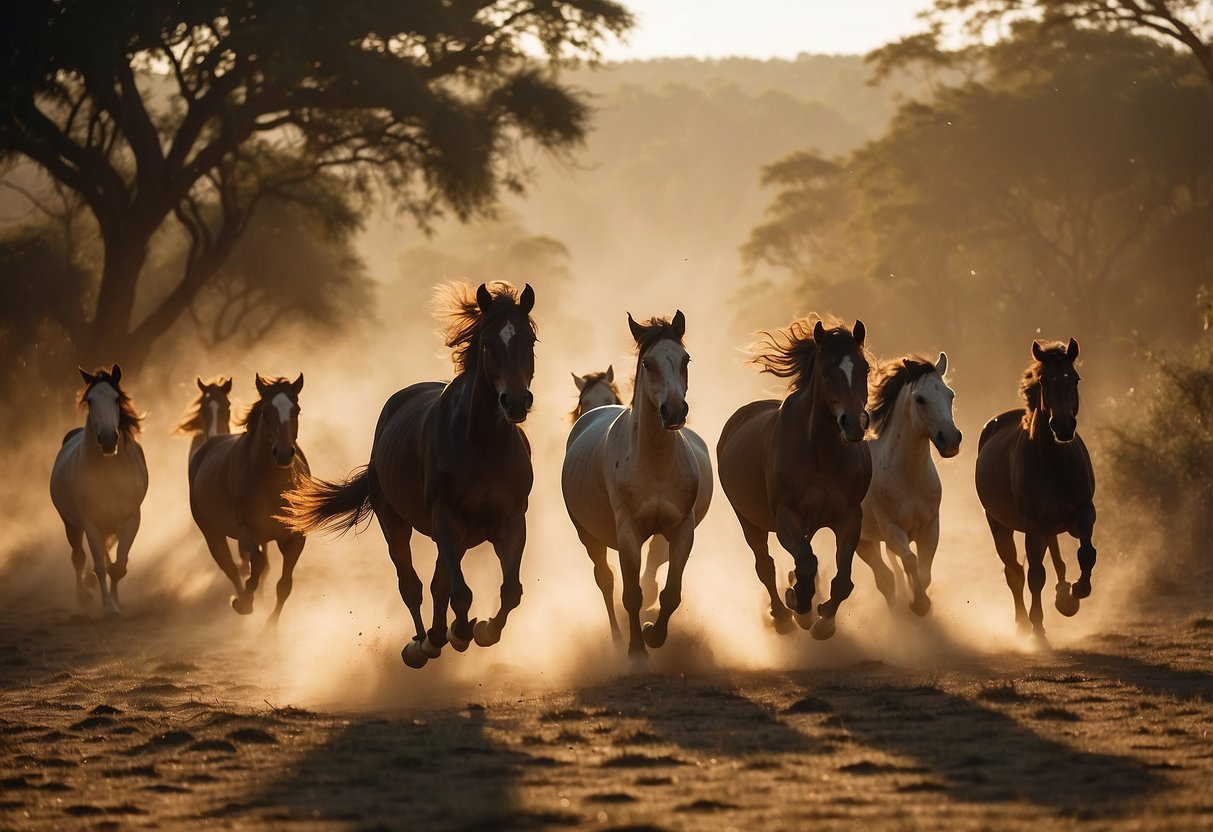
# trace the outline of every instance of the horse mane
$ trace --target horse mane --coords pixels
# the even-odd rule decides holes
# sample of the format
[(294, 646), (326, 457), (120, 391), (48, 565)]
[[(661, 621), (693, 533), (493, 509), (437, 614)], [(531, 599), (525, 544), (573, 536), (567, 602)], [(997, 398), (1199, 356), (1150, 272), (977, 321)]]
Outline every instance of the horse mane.
[[(808, 386), (817, 356), (817, 345), (813, 337), (814, 326), (819, 320), (829, 336), (846, 335), (849, 342), (854, 343), (852, 332), (841, 320), (829, 315), (824, 316), (813, 313), (806, 317), (795, 320), (787, 326), (773, 331), (760, 331), (761, 339), (750, 346), (752, 356), (749, 362), (760, 367), (762, 372), (769, 373), (780, 378), (791, 379), (788, 393), (794, 393)], [(825, 349), (831, 352), (838, 351), (838, 342), (831, 338)]]
[(119, 420), (119, 429), (125, 438), (133, 439), (141, 432), (142, 421), (146, 414), (141, 414), (135, 410), (131, 397), (113, 378), (109, 370), (99, 368), (91, 374), (96, 377), (93, 382), (85, 384), (77, 394), (77, 403), (80, 408), (85, 407), (88, 394), (95, 385), (105, 382), (114, 387), (118, 394)]
[[(477, 300), (475, 288), (465, 283), (459, 282), (437, 287), (434, 292), (433, 303), (435, 315), (442, 323), (440, 330), (445, 346), (452, 349), (452, 360), (457, 374), (461, 374), (476, 366), (479, 354), (479, 339), (486, 326), (518, 308), (519, 291), (511, 284), (505, 281), (493, 281), (485, 284), (492, 297), (492, 303), (487, 313), (482, 313)], [(538, 331), (534, 321), (528, 314), (526, 321), (533, 332)]]
[(937, 371), (934, 363), (928, 358), (920, 354), (911, 354), (882, 363), (875, 370), (875, 378), (870, 382), (872, 405), (869, 409), (871, 431), (879, 437), (892, 411), (895, 403), (902, 390), (924, 376)]
[(1019, 388), (1019, 394), (1026, 408), (1024, 422), (1027, 427), (1030, 423), (1032, 413), (1040, 408), (1040, 394), (1041, 374), (1047, 364), (1053, 364), (1059, 362), (1069, 362), (1068, 345), (1062, 342), (1040, 342), (1040, 350), (1044, 355), (1043, 361), (1034, 358), (1024, 372)]
[[(191, 434), (199, 432), (205, 432), (207, 425), (201, 409), (205, 393), (199, 391), (197, 397), (189, 406), (178, 423), (171, 428), (170, 433), (177, 434)], [(221, 385), (227, 380), (225, 376), (218, 376), (214, 380), (205, 382), (207, 386)]]
[(260, 418), (263, 412), (263, 405), (268, 401), (272, 400), (276, 394), (286, 392), (294, 401), (295, 397), (291, 387), (292, 382), (284, 377), (266, 378), (262, 377), (264, 384), (264, 390), (257, 401), (250, 406), (242, 415), (235, 417), (234, 422), (237, 426), (243, 426), (247, 429)]
[(637, 322), (636, 326), (640, 331), (640, 337), (635, 339), (637, 360), (632, 379), (633, 387), (633, 395), (632, 404), (634, 408), (639, 390), (637, 382), (643, 359), (644, 354), (659, 342), (663, 340), (671, 340), (684, 347), (683, 339), (677, 335), (671, 321), (667, 318), (655, 316), (641, 322)]
[[(617, 403), (621, 403), (622, 401), (619, 390), (615, 383), (606, 381), (607, 371), (591, 372), (581, 377), (586, 383), (586, 387), (599, 383), (605, 383), (613, 393)], [(582, 413), (580, 398), (580, 392), (575, 405), (568, 415), (568, 419), (570, 423), (575, 423)]]

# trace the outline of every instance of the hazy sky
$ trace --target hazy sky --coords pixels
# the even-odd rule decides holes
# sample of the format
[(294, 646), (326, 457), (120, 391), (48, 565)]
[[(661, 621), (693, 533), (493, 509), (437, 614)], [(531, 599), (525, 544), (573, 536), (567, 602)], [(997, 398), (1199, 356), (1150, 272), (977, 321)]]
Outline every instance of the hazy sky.
[(801, 52), (820, 53), (864, 53), (903, 34), (922, 28), (915, 20), (915, 13), (931, 4), (926, 0), (623, 0), (639, 19), (626, 44), (612, 47), (606, 56), (611, 59), (648, 58), (662, 56), (707, 56), (793, 57)]

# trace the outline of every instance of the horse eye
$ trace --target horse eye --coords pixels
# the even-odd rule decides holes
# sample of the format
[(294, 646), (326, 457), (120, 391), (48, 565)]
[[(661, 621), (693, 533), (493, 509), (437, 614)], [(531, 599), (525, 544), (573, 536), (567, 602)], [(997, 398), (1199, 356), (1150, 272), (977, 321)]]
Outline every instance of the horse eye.
[(916, 403), (920, 404), (924, 404), (926, 402), (925, 401), (924, 397), (920, 395), (916, 395), (915, 398)]

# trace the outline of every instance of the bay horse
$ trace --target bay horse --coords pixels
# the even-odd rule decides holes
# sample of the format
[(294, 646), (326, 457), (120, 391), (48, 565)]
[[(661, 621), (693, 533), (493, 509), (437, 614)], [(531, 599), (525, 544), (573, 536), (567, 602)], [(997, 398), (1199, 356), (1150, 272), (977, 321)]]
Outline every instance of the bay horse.
[(196, 384), (200, 392), (172, 431), (191, 436), (189, 459), (205, 441), (215, 436), (230, 434), (231, 405), (230, 396), (232, 385), (232, 379), (224, 376), (220, 376), (209, 382), (203, 382), (200, 377), (196, 377)]
[[(290, 495), (286, 519), (299, 532), (326, 529), (348, 532), (373, 512), (378, 519), (397, 573), (399, 592), (412, 617), (416, 636), (401, 650), (404, 664), (417, 669), (439, 656), (446, 643), (462, 653), (473, 639), (483, 648), (498, 642), (510, 612), (519, 605), (523, 591), (519, 576), (526, 536), (525, 514), (533, 481), (530, 445), (520, 426), (533, 404), (535, 326), (530, 316), (536, 296), (528, 283), (520, 294), (506, 281), (480, 285), (473, 295), (465, 285), (451, 286), (443, 341), (452, 349), (456, 375), (452, 382), (421, 382), (402, 389), (387, 399), (376, 426), (369, 463), (341, 482), (309, 481)], [(485, 542), (491, 542), (502, 568), (500, 612), (487, 621), (468, 618), (473, 595), (461, 568), (466, 550)], [(415, 529), (437, 543), (438, 559), (430, 587), (433, 604), (433, 624), (427, 632), (422, 617), (422, 584), (413, 566), (409, 539)], [(448, 606), (454, 613), (454, 621), (447, 627)]]
[(900, 559), (913, 596), (909, 606), (916, 615), (925, 615), (932, 606), (927, 591), (940, 532), (939, 510), (942, 494), (940, 479), (929, 450), (932, 444), (944, 459), (958, 455), (962, 437), (954, 422), (952, 411), (954, 393), (944, 380), (948, 359), (942, 351), (936, 363), (922, 355), (909, 355), (880, 364), (870, 386), (870, 437), (867, 443), (872, 459), (872, 480), (862, 504), (863, 516), (861, 537), (856, 553), (872, 568), (878, 588), (892, 607), (895, 595), (894, 575), (882, 559), (881, 544)]
[[(1032, 341), (1032, 361), (1024, 373), (1019, 388), (1024, 407), (1002, 413), (986, 423), (980, 437), (975, 477), (977, 490), (1014, 600), (1016, 621), (1022, 634), (1030, 626), (1038, 643), (1046, 645), (1040, 594), (1045, 582), (1044, 552), (1049, 549), (1056, 574), (1055, 606), (1065, 617), (1078, 612), (1080, 600), (1091, 593), (1091, 574), (1097, 558), (1092, 537), (1096, 514), (1093, 502), (1095, 479), (1089, 454), (1077, 430), (1080, 378), (1074, 366), (1079, 354), (1079, 343), (1071, 337), (1068, 343)], [(1065, 565), (1060, 556), (1058, 536), (1065, 532), (1078, 539), (1079, 580), (1071, 586), (1065, 579)], [(1024, 531), (1028, 586), (1031, 593), (1031, 610), (1026, 612), (1023, 599), (1024, 571), (1018, 559), (1013, 533)]]
[[(122, 368), (115, 363), (110, 370), (98, 369), (93, 374), (79, 368), (84, 384), (78, 395), (78, 404), (87, 410), (85, 425), (65, 434), (53, 466), (50, 484), (51, 498), (65, 526), (75, 573), (78, 601), (82, 604), (89, 602), (89, 586), (94, 580), (99, 587), (102, 612), (107, 617), (119, 615), (118, 583), (126, 574), (129, 552), (140, 525), (142, 502), (148, 489), (148, 471), (143, 450), (137, 439), (142, 418), (121, 386)], [(93, 562), (93, 573), (86, 579), (83, 539), (87, 539)], [(109, 563), (109, 547), (117, 540), (115, 562)]]
[[(627, 316), (637, 353), (636, 372), (631, 406), (609, 405), (589, 411), (576, 422), (567, 442), (561, 485), (567, 510), (594, 566), (594, 576), (606, 604), (612, 636), (618, 643), (622, 638), (615, 613), (614, 580), (607, 558), (607, 548), (619, 551), (623, 603), (629, 619), (629, 655), (636, 659), (646, 655), (646, 647), (659, 648), (667, 639), (669, 619), (681, 602), (682, 576), (693, 545), (695, 529), (709, 508), (712, 491), (712, 468), (707, 446), (697, 434), (685, 427), (689, 406), (686, 401), (689, 355), (684, 346), (685, 316), (678, 310), (672, 320), (653, 318), (641, 324)], [(641, 548), (645, 541), (659, 534), (668, 541), (669, 568), (656, 620), (641, 627), (640, 616), (643, 595), (640, 581)]]
[[(753, 363), (777, 377), (790, 379), (790, 390), (783, 400), (761, 400), (742, 406), (724, 425), (717, 449), (721, 485), (739, 520), (745, 538), (754, 555), (756, 571), (769, 595), (773, 620), (778, 633), (789, 632), (793, 619), (819, 640), (833, 636), (837, 609), (853, 590), (852, 561), (863, 528), (861, 504), (872, 476), (871, 454), (863, 440), (870, 420), (867, 411), (869, 362), (864, 347), (866, 329), (860, 320), (850, 330), (838, 320), (809, 316), (770, 334), (754, 346)], [(819, 617), (814, 622), (812, 605), (818, 562), (811, 545), (812, 535), (821, 528), (831, 528), (836, 538), (837, 573), (831, 584), (830, 597), (818, 606)], [(785, 591), (786, 606), (777, 593), (775, 566), (767, 546), (770, 531), (795, 560), (794, 585)]]
[(578, 392), (578, 401), (569, 414), (570, 423), (574, 423), (586, 412), (597, 407), (622, 403), (618, 388), (614, 383), (613, 366), (608, 366), (606, 371), (590, 373), (580, 376), (573, 372), (572, 376)]
[[(255, 593), (268, 566), (267, 546), (270, 541), (276, 542), (284, 562), (276, 589), (277, 601), (268, 623), (275, 626), (293, 586), (293, 572), (306, 542), (305, 536), (278, 519), (285, 507), (285, 494), (309, 479), (309, 465), (297, 442), (300, 409), (299, 397), (304, 381), (302, 373), (295, 379), (254, 377), (259, 398), (237, 423), (245, 425), (245, 432), (214, 437), (201, 445), (189, 461), (189, 489), (191, 513), (206, 541), (212, 557), (236, 590), (230, 606), (241, 615), (252, 614)], [(227, 538), (237, 541), (241, 559), (249, 563), (250, 571), (246, 582), (233, 559)]]

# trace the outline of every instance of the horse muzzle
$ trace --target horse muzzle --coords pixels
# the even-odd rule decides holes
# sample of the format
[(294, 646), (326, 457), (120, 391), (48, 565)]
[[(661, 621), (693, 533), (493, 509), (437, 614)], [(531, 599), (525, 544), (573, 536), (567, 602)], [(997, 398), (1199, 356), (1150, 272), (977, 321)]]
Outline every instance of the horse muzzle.
[(942, 458), (951, 458), (959, 455), (962, 439), (962, 434), (958, 429), (950, 439), (941, 429), (933, 438), (932, 441)]
[(845, 413), (838, 417), (838, 426), (841, 434), (846, 442), (852, 444), (860, 442), (864, 439), (869, 422), (869, 417), (865, 409), (858, 417)]
[(525, 422), (534, 399), (533, 394), (528, 390), (524, 390), (521, 395), (512, 395), (503, 391), (499, 396), (499, 403), (503, 416), (510, 424), (519, 424)]
[(666, 430), (675, 431), (682, 429), (685, 425), (689, 414), (689, 404), (684, 401), (680, 406), (671, 407), (663, 402), (659, 407), (659, 415), (663, 426)]
[(272, 451), (272, 455), (276, 464), (280, 467), (285, 468), (290, 466), (294, 459), (296, 452), (294, 446), (290, 446), (284, 449), (274, 445)]
[(97, 434), (97, 441), (103, 455), (108, 457), (116, 455), (118, 450), (118, 437), (116, 433), (111, 434)]
[(1077, 430), (1077, 423), (1075, 419), (1068, 419), (1064, 420), (1054, 419), (1049, 420), (1049, 427), (1055, 438), (1059, 442), (1064, 444), (1071, 442), (1075, 439)]

